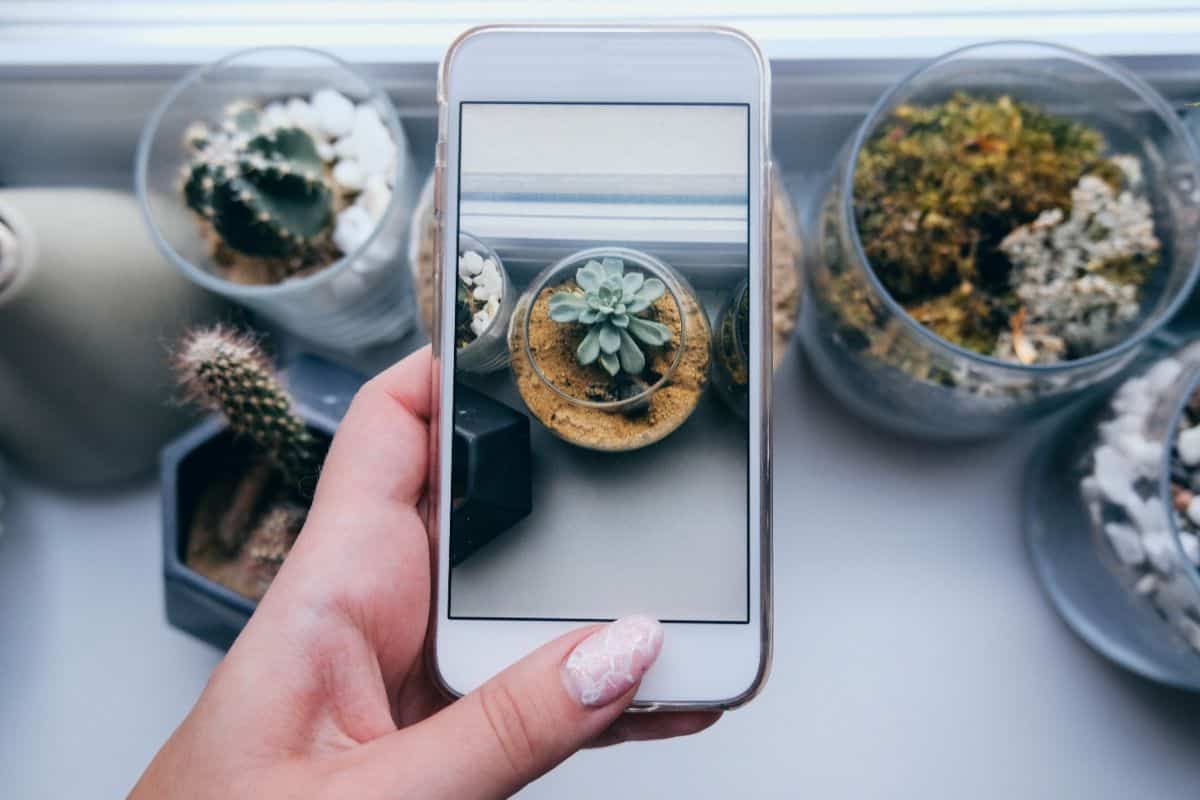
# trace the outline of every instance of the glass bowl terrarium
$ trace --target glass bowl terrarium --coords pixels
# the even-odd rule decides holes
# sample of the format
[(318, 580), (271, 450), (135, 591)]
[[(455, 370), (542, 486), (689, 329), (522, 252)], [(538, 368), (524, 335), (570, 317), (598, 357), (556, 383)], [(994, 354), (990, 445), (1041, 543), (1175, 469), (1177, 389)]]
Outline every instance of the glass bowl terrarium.
[(676, 270), (651, 255), (627, 248), (599, 247), (574, 253), (541, 271), (518, 302), (509, 327), (511, 366), (518, 391), (531, 413), (555, 435), (575, 445), (601, 451), (628, 451), (662, 440), (689, 418), (708, 384), (711, 332), (707, 316), (690, 285)]
[(399, 262), (415, 189), (412, 159), (389, 97), (337, 57), (306, 48), (270, 47), (240, 52), (191, 72), (174, 86), (149, 119), (139, 143), (135, 181), (148, 225), (160, 250), (188, 279), (245, 305), (276, 324), (313, 342), (350, 350), (401, 338), (411, 327), (414, 315), (409, 279)]
[(1080, 413), (1041, 447), (1027, 473), (1025, 523), (1027, 542), (1037, 575), (1058, 611), (1078, 634), (1111, 660), (1145, 677), (1174, 686), (1200, 691), (1200, 344), (1194, 343), (1172, 351), (1157, 345), (1158, 360), (1150, 360), (1107, 399)]
[(468, 234), (462, 233), (459, 237), (455, 300), (455, 317), (456, 369), (476, 373), (493, 372), (507, 365), (509, 357), (507, 340), (508, 324), (515, 301), (515, 291), (499, 255), (491, 248)]
[(1170, 107), (1155, 91), (1123, 68), (1068, 49), (1032, 43), (999, 43), (962, 48), (925, 66), (880, 99), (842, 155), (816, 222), (817, 239), (801, 323), (802, 340), (816, 372), (842, 402), (870, 421), (903, 433), (932, 438), (958, 439), (1000, 434), (1059, 407), (1124, 368), (1185, 299), (1194, 281), (1200, 225), (1195, 146)]

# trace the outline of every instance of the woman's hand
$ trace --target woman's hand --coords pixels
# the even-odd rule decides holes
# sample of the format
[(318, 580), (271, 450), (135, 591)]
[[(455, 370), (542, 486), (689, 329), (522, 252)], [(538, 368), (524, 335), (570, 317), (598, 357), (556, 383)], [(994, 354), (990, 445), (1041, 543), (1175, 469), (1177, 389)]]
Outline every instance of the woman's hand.
[(713, 724), (718, 713), (671, 713), (621, 716), (662, 644), (662, 627), (644, 616), (576, 630), (548, 643), (461, 700), (447, 702), (430, 681), (423, 655), (430, 609), (430, 544), (417, 507), (426, 484), (431, 355), (426, 347), (372, 380), (361, 389), (334, 439), (304, 531), (252, 619), (215, 672), (195, 707), (155, 758), (132, 793), (133, 798), (400, 798), (484, 798), (510, 795), (584, 746), (691, 734)]

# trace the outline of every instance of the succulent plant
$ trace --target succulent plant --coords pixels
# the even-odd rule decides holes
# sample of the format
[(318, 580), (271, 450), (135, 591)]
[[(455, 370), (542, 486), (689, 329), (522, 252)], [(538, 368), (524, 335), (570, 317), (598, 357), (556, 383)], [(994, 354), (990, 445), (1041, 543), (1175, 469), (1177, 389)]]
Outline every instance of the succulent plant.
[(585, 366), (597, 362), (613, 377), (622, 371), (630, 375), (639, 375), (646, 367), (646, 358), (638, 343), (658, 348), (671, 340), (673, 334), (667, 326), (639, 315), (644, 312), (665, 293), (666, 288), (661, 280), (636, 272), (625, 272), (623, 259), (605, 256), (601, 261), (591, 260), (577, 270), (575, 280), (578, 290), (556, 292), (549, 299), (549, 317), (557, 323), (580, 323), (589, 329), (575, 352), (579, 363)]
[(249, 437), (292, 486), (311, 488), (312, 479), (320, 465), (315, 439), (293, 408), (293, 403), (258, 344), (253, 339), (218, 326), (189, 332), (175, 356), (177, 377), (188, 398), (202, 407), (222, 414), (236, 433)]
[(333, 193), (325, 178), (323, 164), (312, 136), (300, 127), (267, 128), (261, 124), (259, 110), (247, 104), (233, 104), (226, 112), (226, 118), (221, 129), (210, 130), (200, 123), (189, 128), (184, 140), (192, 150), (192, 158), (185, 168), (183, 191), (188, 207), (210, 222), (227, 246), (251, 257), (285, 257), (311, 246), (330, 229), (333, 218)]

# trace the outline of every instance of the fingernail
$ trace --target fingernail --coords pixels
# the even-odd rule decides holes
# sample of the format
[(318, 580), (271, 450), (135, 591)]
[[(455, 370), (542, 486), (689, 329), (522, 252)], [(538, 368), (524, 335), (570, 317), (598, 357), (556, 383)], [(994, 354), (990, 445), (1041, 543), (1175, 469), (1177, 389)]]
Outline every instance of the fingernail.
[(643, 615), (633, 615), (610, 623), (581, 642), (569, 655), (563, 667), (563, 679), (568, 692), (582, 705), (590, 707), (602, 706), (623, 695), (639, 681), (658, 656), (663, 642), (663, 629), (658, 621)]

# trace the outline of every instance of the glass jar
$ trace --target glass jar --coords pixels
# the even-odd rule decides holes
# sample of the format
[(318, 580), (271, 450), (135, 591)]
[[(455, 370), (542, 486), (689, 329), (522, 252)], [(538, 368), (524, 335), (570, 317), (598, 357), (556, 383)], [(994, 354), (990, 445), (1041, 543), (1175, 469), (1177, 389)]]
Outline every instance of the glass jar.
[(1144, 677), (1178, 687), (1200, 690), (1200, 562), (1195, 535), (1180, 528), (1181, 515), (1173, 509), (1172, 474), (1175, 443), (1186, 408), (1200, 387), (1200, 342), (1174, 350), (1157, 341), (1151, 349), (1159, 357), (1143, 359), (1141, 370), (1104, 401), (1080, 412), (1037, 450), (1026, 474), (1025, 535), (1037, 576), (1052, 603), (1077, 634), (1111, 660)]
[(719, 394), (729, 407), (743, 419), (748, 417), (749, 337), (749, 285), (744, 280), (734, 292), (720, 312), (715, 333), (713, 383)]
[[(683, 276), (660, 259), (640, 251), (619, 247), (597, 247), (573, 253), (541, 271), (518, 301), (510, 322), (508, 342), (513, 373), (520, 395), (532, 414), (556, 436), (577, 446), (600, 451), (627, 451), (651, 445), (672, 433), (690, 417), (707, 385), (710, 365), (711, 331), (706, 313), (693, 289)], [(579, 323), (555, 323), (548, 315), (549, 297), (558, 290), (574, 290), (577, 270), (592, 261), (601, 262), (605, 259), (620, 259), (625, 274), (638, 271), (646, 278), (657, 278), (665, 285), (665, 293), (641, 316), (654, 319), (671, 329), (671, 339), (658, 348), (638, 343), (645, 356), (645, 369), (632, 377), (622, 371), (611, 377), (597, 363), (581, 366), (575, 353), (587, 330)]]
[[(1060, 407), (1127, 366), (1154, 332), (1160, 329), (1188, 295), (1195, 280), (1200, 221), (1196, 147), (1172, 109), (1156, 91), (1121, 66), (1065, 48), (1033, 43), (995, 43), (967, 47), (953, 52), (920, 69), (881, 98), (842, 153), (818, 216), (801, 329), (802, 344), (818, 376), (841, 402), (869, 421), (900, 433), (934, 439), (968, 439), (1004, 433)], [(949, 342), (915, 320), (886, 289), (868, 262), (857, 225), (853, 195), (855, 174), (861, 150), (901, 104), (938, 104), (960, 89), (988, 96), (1004, 94), (1040, 105), (1053, 115), (1083, 122), (1102, 132), (1113, 151), (1138, 156), (1152, 208), (1156, 235), (1161, 244), (1159, 265), (1142, 291), (1139, 316), (1115, 345), (1086, 357), (1052, 364), (1019, 364), (984, 355)]]
[[(165, 257), (191, 281), (246, 306), (286, 330), (314, 343), (349, 351), (399, 339), (412, 328), (415, 314), (410, 282), (403, 263), (405, 233), (417, 186), (414, 165), (393, 105), (385, 93), (337, 57), (317, 50), (293, 47), (266, 47), (239, 52), (190, 72), (174, 86), (148, 120), (137, 153), (135, 185), (154, 242)], [(231, 107), (240, 103), (261, 104), (264, 127), (297, 126), (321, 134), (322, 159), (336, 179), (343, 159), (357, 163), (365, 158), (367, 145), (356, 141), (358, 122), (346, 129), (346, 121), (373, 110), (385, 128), (395, 154), (377, 176), (385, 178), (387, 189), (368, 178), (357, 194), (347, 188), (345, 208), (335, 207), (331, 241), (346, 243), (346, 251), (334, 246), (319, 255), (330, 260), (275, 282), (230, 280), (215, 257), (219, 234), (204, 229), (185, 201), (182, 176), (190, 158), (185, 139), (193, 137), (196, 123), (218, 127)], [(326, 124), (308, 99), (324, 89), (341, 94), (335, 110), (336, 125)], [(372, 143), (372, 160), (378, 160), (379, 143)], [(353, 204), (363, 211), (342, 216)], [(336, 185), (351, 186), (351, 178), (341, 178)], [(374, 126), (374, 139), (382, 136)]]
[(516, 302), (515, 290), (501, 259), (494, 249), (466, 233), (460, 233), (459, 238), (458, 254), (460, 259), (468, 252), (478, 253), (483, 260), (494, 263), (500, 277), (501, 293), (496, 310), (488, 322), (486, 327), (475, 334), (475, 338), (457, 348), (455, 366), (456, 370), (477, 373), (493, 372), (508, 365), (509, 353), (507, 340), (509, 320)]

